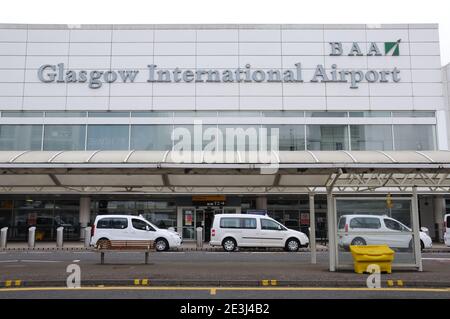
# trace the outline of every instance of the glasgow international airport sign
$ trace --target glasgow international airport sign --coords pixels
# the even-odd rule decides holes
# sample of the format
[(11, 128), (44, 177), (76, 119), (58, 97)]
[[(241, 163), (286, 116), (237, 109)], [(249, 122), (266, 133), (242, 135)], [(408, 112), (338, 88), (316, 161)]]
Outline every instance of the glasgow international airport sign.
[[(177, 67), (173, 69), (160, 69), (154, 64), (148, 65), (143, 69), (147, 69), (146, 81), (150, 83), (178, 82), (195, 83), (202, 82), (211, 83), (252, 82), (289, 82), (300, 83), (304, 82), (304, 78), (301, 61), (286, 69), (252, 69), (251, 64), (246, 64), (243, 68), (239, 67), (235, 69), (181, 69)], [(40, 81), (46, 83), (87, 83), (90, 89), (100, 88), (104, 83), (127, 82), (133, 83), (140, 74), (140, 70), (135, 69), (103, 70), (67, 70), (63, 62), (58, 64), (45, 64), (39, 67), (37, 74)], [(397, 67), (382, 70), (370, 69), (366, 70), (340, 69), (336, 63), (327, 68), (322, 64), (317, 64), (312, 77), (306, 80), (313, 83), (322, 82), (349, 83), (350, 89), (357, 89), (360, 82), (366, 81), (370, 83), (397, 82), (401, 80), (400, 71)], [(330, 56), (382, 56), (383, 54), (376, 42), (371, 42), (366, 52), (362, 51), (359, 43), (353, 41), (349, 52), (344, 52), (342, 42), (330, 42)], [(399, 46), (400, 40), (384, 43), (384, 55), (399, 56), (400, 52)]]

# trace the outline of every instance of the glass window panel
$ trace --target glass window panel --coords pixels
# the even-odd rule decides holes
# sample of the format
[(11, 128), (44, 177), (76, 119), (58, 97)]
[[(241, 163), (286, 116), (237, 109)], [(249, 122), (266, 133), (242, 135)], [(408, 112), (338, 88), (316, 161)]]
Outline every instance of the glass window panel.
[(42, 134), (42, 125), (0, 125), (0, 150), (41, 150)]
[(172, 145), (171, 136), (173, 125), (131, 125), (131, 149), (138, 150), (172, 150)]
[(27, 111), (5, 111), (1, 112), (2, 117), (43, 117), (43, 112)]
[[(191, 150), (195, 150), (195, 146), (198, 145), (201, 150), (203, 150), (207, 144), (213, 143), (217, 147), (217, 141), (215, 137), (211, 139), (204, 139), (206, 133), (211, 134), (212, 132), (214, 136), (217, 136), (217, 130), (216, 132), (217, 126), (215, 125), (202, 125), (202, 136), (198, 137), (194, 135), (194, 125), (177, 125), (174, 129), (187, 129), (189, 133), (189, 136), (186, 135), (184, 138), (190, 138), (191, 142)], [(174, 140), (174, 146), (182, 140), (181, 138)], [(222, 131), (222, 134), (225, 134), (225, 131)], [(184, 133), (181, 130), (180, 133)]]
[(166, 112), (148, 111), (144, 111), (142, 112), (131, 112), (131, 117), (173, 117), (173, 112)]
[(433, 111), (395, 111), (397, 112), (393, 112), (393, 117), (433, 117), (435, 116), (435, 112)]
[(88, 116), (91, 117), (130, 117), (130, 112), (88, 112)]
[(323, 111), (325, 112), (318, 111), (316, 112), (305, 112), (305, 116), (308, 117), (347, 117), (347, 112), (331, 112)]
[(392, 150), (393, 148), (392, 128), (391, 125), (350, 125), (351, 139), (351, 150)]
[(44, 150), (85, 150), (85, 141), (86, 125), (45, 125), (44, 130)]
[(129, 142), (129, 125), (88, 125), (87, 150), (127, 150)]
[(45, 112), (45, 116), (48, 117), (86, 117), (87, 113), (85, 112), (71, 112), (73, 111), (68, 112), (60, 111), (61, 112), (55, 111), (57, 112)]
[(261, 112), (259, 111), (219, 111), (218, 117), (257, 117), (261, 116)]
[[(223, 135), (223, 146), (224, 150), (235, 151), (240, 149), (251, 150), (258, 150), (259, 131), (260, 125), (219, 125), (219, 129), (220, 129)], [(233, 145), (226, 145), (231, 143)]]
[[(305, 136), (304, 125), (266, 125), (268, 137), (267, 140), (270, 146), (271, 144), (271, 137), (276, 133), (272, 130), (278, 128), (279, 132), (278, 133), (279, 138), (278, 142), (279, 146), (279, 150), (284, 151), (292, 151), (305, 150)], [(266, 149), (270, 149), (269, 147)]]
[(174, 114), (175, 117), (217, 117), (217, 112), (215, 111), (175, 111)]
[(307, 125), (307, 150), (348, 150), (348, 130), (346, 125)]
[(352, 117), (391, 117), (391, 112), (389, 111), (358, 111), (356, 112), (349, 112), (349, 116)]
[(394, 125), (394, 130), (395, 150), (436, 150), (436, 144), (435, 125), (409, 125)]
[(263, 111), (262, 114), (262, 116), (267, 117), (304, 117), (304, 112), (302, 111)]

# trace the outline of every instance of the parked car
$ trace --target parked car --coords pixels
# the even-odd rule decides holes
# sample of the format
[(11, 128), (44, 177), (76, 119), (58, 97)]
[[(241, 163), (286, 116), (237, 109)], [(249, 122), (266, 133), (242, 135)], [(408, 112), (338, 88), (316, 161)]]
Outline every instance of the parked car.
[(106, 245), (109, 240), (155, 240), (155, 247), (157, 251), (165, 251), (170, 248), (179, 247), (182, 242), (181, 237), (177, 232), (159, 228), (154, 225), (141, 216), (127, 215), (99, 215), (96, 218), (92, 227), (92, 232), (91, 245), (96, 247)]
[(215, 214), (211, 230), (211, 237), (210, 246), (222, 246), (225, 251), (233, 251), (238, 247), (281, 247), (288, 251), (296, 252), (301, 247), (307, 247), (309, 243), (309, 239), (304, 233), (286, 228), (285, 226), (270, 217), (254, 214)]
[(444, 227), (445, 231), (444, 236), (444, 241), (446, 246), (450, 246), (450, 214), (446, 214), (444, 217)]
[[(386, 244), (392, 248), (405, 249), (413, 249), (412, 234), (403, 234), (401, 233), (413, 231), (410, 228), (398, 221), (385, 215), (381, 216), (373, 215), (344, 215), (340, 217), (338, 224), (338, 243), (341, 248), (348, 249), (350, 245), (373, 245)], [(424, 232), (420, 230), (420, 241), (422, 249), (432, 247), (432, 239)]]

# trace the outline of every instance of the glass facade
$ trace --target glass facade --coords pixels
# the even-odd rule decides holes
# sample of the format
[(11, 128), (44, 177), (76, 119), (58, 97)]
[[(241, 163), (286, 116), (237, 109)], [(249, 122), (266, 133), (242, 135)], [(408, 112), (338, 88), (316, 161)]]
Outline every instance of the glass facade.
[(167, 150), (172, 148), (172, 142), (171, 137), (172, 129), (172, 125), (131, 125), (131, 136), (130, 140), (131, 145), (131, 149), (136, 150)]
[(64, 239), (69, 240), (78, 240), (80, 236), (79, 213), (79, 200), (28, 199), (22, 199), (20, 200), (0, 200), (0, 227), (9, 227), (8, 233), (9, 239), (18, 240), (26, 240), (28, 237), (28, 228), (32, 226), (36, 226), (36, 241), (56, 240), (56, 229), (61, 226), (64, 227)]
[(43, 125), (0, 125), (0, 150), (41, 150), (42, 146), (42, 133)]
[(393, 145), (392, 130), (390, 125), (350, 125), (351, 143), (351, 150), (393, 150)]
[(88, 125), (87, 145), (86, 150), (129, 150), (129, 125)]
[(329, 151), (340, 150), (348, 150), (349, 143), (348, 132), (348, 125), (308, 125), (307, 128), (307, 150), (325, 150)]
[(396, 150), (434, 150), (436, 147), (436, 143), (435, 130), (434, 126), (428, 125), (421, 125), (394, 125), (394, 135)]
[(45, 125), (44, 135), (43, 150), (85, 150), (86, 125)]
[[(172, 142), (172, 133), (174, 129), (183, 129), (190, 134), (192, 150), (196, 143), (200, 144), (203, 150), (217, 134), (211, 129), (218, 128), (220, 132), (216, 145), (220, 147), (234, 140), (235, 148), (255, 148), (261, 141), (260, 128), (267, 128), (267, 142), (275, 133), (270, 130), (278, 127), (279, 133), (278, 148), (283, 151), (322, 150), (330, 151), (337, 150), (437, 150), (436, 113), (432, 111), (163, 111), (142, 111), (138, 112), (114, 111), (6, 111), (0, 113), (3, 124), (0, 124), (0, 150), (52, 150), (57, 151), (74, 150), (170, 150), (180, 139), (180, 135)], [(202, 121), (202, 140), (194, 141), (194, 120)], [(393, 124), (393, 118), (401, 117), (401, 124)], [(364, 118), (364, 124), (359, 124), (357, 118)], [(409, 118), (414, 124), (407, 124)], [(227, 122), (221, 122), (222, 118), (226, 118)]]

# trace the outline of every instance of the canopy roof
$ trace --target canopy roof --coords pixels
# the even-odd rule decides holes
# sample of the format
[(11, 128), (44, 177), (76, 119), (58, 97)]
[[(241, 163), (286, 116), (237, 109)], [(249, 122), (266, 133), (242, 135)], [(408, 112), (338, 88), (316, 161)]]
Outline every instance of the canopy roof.
[(359, 192), (363, 191), (398, 192), (410, 192), (416, 186), (419, 192), (450, 192), (450, 151), (283, 151), (260, 154), (255, 152), (186, 152), (181, 154), (174, 151), (0, 151), (0, 192), (8, 193), (159, 193), (290, 193), (325, 192), (327, 188), (337, 192)]

